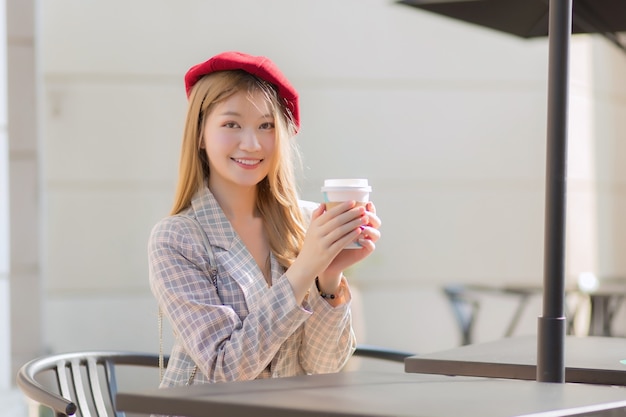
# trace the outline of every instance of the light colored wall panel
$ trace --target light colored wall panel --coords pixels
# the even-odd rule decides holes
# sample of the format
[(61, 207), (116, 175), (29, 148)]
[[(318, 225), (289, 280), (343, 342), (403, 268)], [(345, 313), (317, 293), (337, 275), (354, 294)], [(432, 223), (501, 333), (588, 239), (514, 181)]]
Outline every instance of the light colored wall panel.
[(392, 89), (373, 89), (363, 84), (360, 89), (335, 89), (312, 91), (306, 91), (308, 110), (316, 118), (304, 126), (298, 140), (305, 159), (305, 177), (317, 180), (326, 176), (367, 176), (373, 179), (446, 179), (467, 178), (530, 179), (542, 179), (545, 175), (545, 132), (544, 97), (542, 91), (500, 90), (497, 85), (480, 91), (469, 83), (456, 90)]
[(165, 181), (169, 183), (176, 177), (179, 151), (186, 107), (184, 87), (167, 83), (136, 83), (132, 78), (125, 83), (115, 79), (105, 78), (98, 83), (74, 82), (70, 81), (46, 83), (46, 106), (44, 139), (46, 144), (46, 179), (48, 183), (81, 184), (92, 182), (126, 183), (130, 181), (161, 182)]
[(14, 44), (16, 40), (26, 41), (32, 45), (32, 41), (35, 30), (34, 14), (35, 12), (35, 1), (15, 0), (5, 0), (7, 13), (8, 18), (6, 24), (7, 31)]
[(599, 253), (603, 244), (599, 240), (599, 233), (597, 221), (598, 215), (598, 192), (593, 181), (570, 180), (568, 184), (566, 226), (567, 241), (566, 250), (566, 270), (570, 272), (566, 279), (568, 285), (576, 286), (579, 273), (588, 272), (597, 273), (599, 266)]
[(355, 285), (359, 288), (363, 306), (362, 316), (354, 319), (358, 323), (360, 319), (367, 324), (365, 330), (356, 334), (360, 343), (372, 344), (392, 347), (411, 351), (419, 354), (435, 351), (457, 346), (460, 341), (452, 312), (439, 288), (425, 285), (418, 288), (382, 282), (370, 285), (356, 280)]
[(598, 98), (594, 100), (593, 129), (595, 147), (595, 151), (598, 155), (597, 174), (597, 179), (603, 183), (612, 182), (626, 183), (626, 168), (624, 162), (624, 158), (626, 158), (626, 145), (623, 140), (626, 136), (626, 94), (622, 98), (616, 97), (614, 101), (607, 98)]
[[(46, 289), (54, 292), (65, 291), (71, 294), (76, 291), (118, 291), (121, 295), (128, 289), (148, 290), (147, 242), (150, 230), (157, 221), (168, 213), (171, 203), (170, 190), (152, 189), (146, 185), (131, 185), (127, 187), (119, 186), (108, 189), (94, 187), (83, 189), (68, 188), (50, 189), (47, 216), (48, 231), (45, 244), (48, 249), (46, 261), (47, 269)], [(60, 316), (58, 322), (64, 322)]]
[(626, 225), (624, 220), (626, 193), (626, 146), (624, 142), (626, 135), (626, 106), (620, 98), (616, 104), (606, 101), (596, 102), (596, 126), (594, 130), (594, 139), (598, 156), (597, 174), (598, 178), (596, 187), (598, 191), (597, 201), (598, 209), (597, 215), (599, 264), (598, 273), (602, 275), (623, 275), (626, 267), (626, 262), (623, 257), (626, 232)]
[(5, 126), (0, 125), (0, 216), (0, 279), (8, 279), (10, 268), (10, 226), (9, 175), (9, 148), (7, 131)]
[(592, 68), (594, 79), (594, 91), (599, 95), (606, 95), (614, 100), (619, 97), (626, 95), (626, 80), (623, 75), (626, 68), (626, 54), (604, 38), (597, 36), (592, 38), (593, 46), (593, 55)]
[(598, 206), (598, 218), (597, 223), (599, 239), (598, 256), (598, 269), (597, 273), (601, 276), (623, 276), (626, 269), (626, 259), (623, 248), (626, 243), (626, 222), (624, 214), (626, 211), (626, 194), (623, 183), (622, 185), (611, 187), (604, 187), (600, 189), (597, 196)]
[[(8, 106), (9, 102), (8, 93), (8, 59), (7, 59), (9, 47), (8, 46), (8, 33), (6, 4), (6, 0), (0, 3), (2, 10), (0, 13), (0, 57), (3, 57), (0, 60), (0, 126), (3, 130), (7, 130), (8, 116)], [(4, 142), (8, 144), (8, 139)]]
[(598, 271), (598, 232), (596, 223), (597, 215), (597, 167), (598, 157), (596, 149), (593, 91), (593, 71), (592, 67), (593, 45), (589, 37), (574, 38), (574, 47), (572, 57), (572, 69), (570, 77), (569, 110), (569, 118), (567, 144), (568, 159), (567, 172), (566, 239), (566, 270), (569, 271), (565, 281), (568, 286), (576, 286), (579, 273)]
[(12, 365), (11, 360), (11, 351), (10, 347), (11, 335), (13, 330), (10, 325), (10, 284), (7, 273), (0, 273), (0, 337), (2, 337), (0, 344), (0, 363), (1, 367), (0, 376), (0, 391), (7, 390), (12, 385), (11, 376), (11, 369)]
[[(10, 244), (9, 199), (9, 154), (8, 149), (9, 147), (6, 126), (0, 124), (0, 390), (7, 390), (11, 383), (11, 337), (12, 333), (10, 311), (11, 305), (10, 298)], [(6, 96), (0, 96), (0, 102), (6, 102)], [(3, 24), (4, 16), (0, 16), (0, 28)], [(0, 113), (5, 112), (7, 107), (0, 108)]]
[(13, 375), (22, 364), (34, 356), (41, 354), (42, 333), (41, 280), (40, 272), (41, 252), (40, 227), (41, 205), (40, 184), (38, 127), (37, 80), (35, 64), (34, 1), (11, 0), (6, 2), (7, 22), (7, 46), (8, 114), (10, 194), (7, 199), (10, 205), (10, 243), (11, 247), (10, 296), (10, 316), (12, 331), (10, 339), (10, 365), (7, 370)]
[[(494, 78), (483, 69), (492, 68), (497, 79), (516, 79), (519, 73), (524, 77), (544, 79), (547, 60), (545, 40), (527, 41), (436, 16), (384, 0), (369, 0), (295, 2), (288, 0), (257, 2), (194, 1), (181, 3), (136, 1), (131, 3), (122, 1), (81, 3), (70, 0), (56, 0), (43, 3), (43, 49), (47, 72), (123, 72), (157, 74), (179, 73), (198, 60), (225, 49), (243, 49), (255, 53), (267, 52), (289, 75), (319, 78), (357, 78), (361, 76), (380, 76), (386, 72), (395, 77), (414, 77), (416, 71), (440, 78), (457, 78), (458, 63), (464, 64), (465, 77)], [(286, 16), (277, 24), (268, 24), (260, 15)], [(540, 68), (535, 67), (533, 58), (546, 59)], [(54, 45), (66, 45), (62, 50), (56, 50)]]
[(12, 269), (19, 272), (25, 269), (37, 270), (40, 259), (40, 246), (39, 242), (40, 220), (40, 197), (37, 192), (38, 179), (37, 160), (33, 157), (19, 158), (19, 154), (13, 156), (10, 166), (10, 175), (12, 179), (12, 190), (10, 202), (11, 214), (11, 229), (15, 233), (11, 233), (11, 255)]
[[(614, 272), (623, 276), (626, 269), (626, 256), (624, 256), (624, 248), (626, 248), (626, 216), (623, 215), (626, 213), (626, 188), (623, 183), (618, 194), (616, 195), (614, 203), (616, 216), (614, 217), (615, 239), (612, 241), (614, 249)], [(626, 320), (626, 316), (621, 316), (625, 322)], [(621, 334), (626, 334), (626, 331), (622, 330)]]
[(32, 43), (22, 42), (9, 44), (8, 57), (10, 64), (9, 72), (11, 81), (8, 86), (8, 91), (10, 99), (9, 115), (10, 119), (10, 131), (13, 138), (10, 142), (11, 153), (20, 153), (22, 157), (26, 155), (33, 160), (36, 160), (36, 154), (39, 148), (38, 135), (38, 113), (32, 104), (36, 103), (35, 64), (34, 48)]
[(42, 342), (44, 337), (42, 330), (44, 326), (43, 322), (44, 316), (47, 312), (42, 304), (41, 277), (38, 269), (27, 269), (22, 267), (13, 269), (11, 273), (11, 280), (10, 284), (11, 296), (10, 303), (6, 306), (11, 308), (11, 327), (14, 337), (11, 338), (11, 369), (13, 374), (25, 363), (34, 357), (44, 353)]
[[(152, 295), (130, 292), (123, 293), (110, 293), (90, 294), (80, 293), (52, 295), (48, 297), (46, 322), (48, 349), (55, 352), (79, 350), (129, 350), (158, 352), (158, 328), (157, 324), (158, 310)], [(55, 325), (56, 321), (62, 317), (64, 321), (63, 326)]]
[(372, 196), (383, 221), (381, 229), (382, 237), (374, 254), (360, 264), (353, 267), (354, 275), (366, 281), (414, 282), (417, 287), (426, 283), (433, 285), (449, 282), (516, 283), (541, 283), (543, 230), (542, 224), (543, 214), (542, 195), (530, 184), (525, 187), (513, 188), (505, 184), (489, 183), (432, 184), (412, 187), (406, 182), (408, 192), (389, 183), (384, 183), (376, 187)]
[[(623, 255), (626, 242), (626, 224), (624, 220), (626, 192), (626, 120), (626, 55), (603, 39), (594, 39), (594, 58), (593, 62), (594, 82), (593, 94), (594, 102), (594, 137), (595, 151), (598, 156), (597, 169), (598, 208), (597, 219), (598, 229), (599, 275), (622, 276), (626, 273), (626, 261)], [(622, 323), (625, 316), (622, 313)]]

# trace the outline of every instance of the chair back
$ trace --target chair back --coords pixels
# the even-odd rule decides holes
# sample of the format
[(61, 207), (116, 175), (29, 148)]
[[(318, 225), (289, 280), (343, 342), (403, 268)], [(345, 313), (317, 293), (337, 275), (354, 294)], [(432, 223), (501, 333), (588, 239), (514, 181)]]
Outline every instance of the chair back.
[(389, 348), (382, 346), (358, 344), (353, 356), (396, 362), (403, 363), (406, 358), (417, 355), (416, 353)]
[[(48, 355), (32, 360), (21, 367), (17, 375), (17, 384), (26, 397), (35, 402), (51, 409), (57, 417), (76, 415), (82, 417), (124, 417), (125, 413), (116, 411), (114, 402), (118, 387), (116, 375), (116, 367), (123, 365), (159, 368), (159, 354), (115, 351), (86, 351)], [(163, 360), (167, 363), (168, 356)], [(158, 385), (157, 379), (154, 386)]]

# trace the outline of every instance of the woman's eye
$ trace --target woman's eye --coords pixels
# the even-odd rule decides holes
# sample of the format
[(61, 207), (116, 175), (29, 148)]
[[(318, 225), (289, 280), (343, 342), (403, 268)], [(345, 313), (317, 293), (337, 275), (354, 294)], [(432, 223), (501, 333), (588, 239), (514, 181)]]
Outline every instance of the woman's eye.
[(234, 122), (228, 122), (224, 124), (224, 127), (231, 128), (235, 128), (239, 126)]
[(274, 128), (274, 126), (275, 126), (273, 122), (269, 122), (261, 124), (260, 129), (266, 130), (270, 130)]

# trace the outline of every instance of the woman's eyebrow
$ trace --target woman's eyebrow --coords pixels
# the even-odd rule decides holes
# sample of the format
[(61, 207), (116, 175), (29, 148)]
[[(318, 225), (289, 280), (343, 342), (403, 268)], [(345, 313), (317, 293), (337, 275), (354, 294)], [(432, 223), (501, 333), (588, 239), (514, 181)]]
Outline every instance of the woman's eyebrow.
[[(219, 114), (221, 116), (235, 116), (240, 117), (243, 115), (235, 111), (231, 110), (227, 110)], [(271, 113), (267, 113), (260, 116), (259, 119), (273, 119), (274, 117), (275, 116)]]
[(229, 110), (227, 110), (221, 113), (220, 114), (220, 115), (225, 116), (241, 116), (241, 114), (235, 111)]

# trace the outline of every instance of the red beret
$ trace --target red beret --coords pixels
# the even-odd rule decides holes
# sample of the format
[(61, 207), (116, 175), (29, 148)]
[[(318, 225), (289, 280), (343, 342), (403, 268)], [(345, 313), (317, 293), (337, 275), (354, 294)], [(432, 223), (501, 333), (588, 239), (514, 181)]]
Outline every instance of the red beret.
[(191, 67), (185, 75), (185, 85), (187, 97), (189, 97), (192, 88), (199, 79), (208, 74), (219, 71), (230, 70), (243, 70), (275, 86), (279, 97), (284, 100), (286, 105), (291, 113), (296, 127), (300, 128), (298, 93), (278, 68), (269, 58), (262, 56), (254, 56), (239, 52), (229, 51), (214, 56), (204, 62)]

